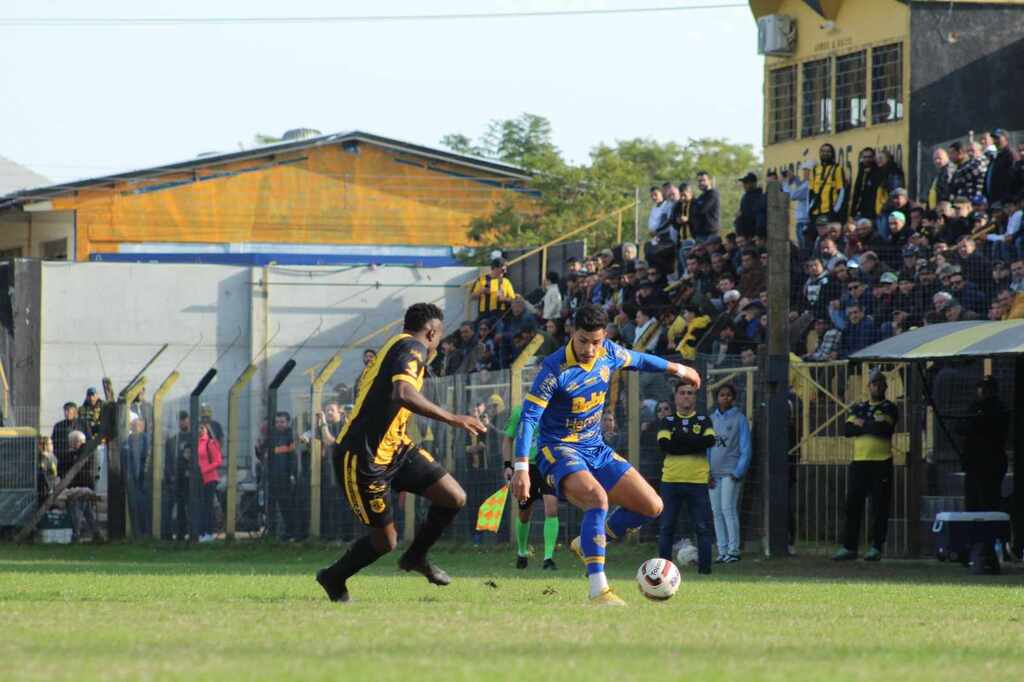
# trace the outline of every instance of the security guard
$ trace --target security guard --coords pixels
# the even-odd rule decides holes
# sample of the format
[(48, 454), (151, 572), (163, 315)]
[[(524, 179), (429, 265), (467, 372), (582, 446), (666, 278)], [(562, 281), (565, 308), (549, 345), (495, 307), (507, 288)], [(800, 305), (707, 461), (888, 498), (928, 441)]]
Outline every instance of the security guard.
[(869, 498), (873, 517), (870, 546), (864, 556), (864, 561), (880, 561), (887, 533), (893, 480), (892, 437), (899, 418), (897, 405), (885, 398), (887, 380), (882, 372), (876, 368), (869, 377), (869, 400), (855, 404), (845, 425), (845, 437), (854, 439), (854, 455), (849, 467), (844, 544), (832, 558), (838, 561), (855, 559), (857, 555), (858, 539), (865, 498)]

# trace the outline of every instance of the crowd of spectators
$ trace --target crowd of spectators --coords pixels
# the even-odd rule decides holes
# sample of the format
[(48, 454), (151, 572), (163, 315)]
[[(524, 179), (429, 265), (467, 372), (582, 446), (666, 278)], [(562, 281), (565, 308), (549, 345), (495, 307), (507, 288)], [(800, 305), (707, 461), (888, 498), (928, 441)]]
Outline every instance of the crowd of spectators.
[[(849, 177), (830, 143), (821, 145), (817, 161), (805, 161), (795, 173), (768, 174), (790, 198), (796, 230), (790, 253), (790, 350), (808, 362), (842, 359), (872, 343), (915, 327), (939, 322), (1024, 317), (1024, 231), (1021, 226), (1024, 203), (1024, 143), (1013, 149), (1007, 132), (997, 129), (969, 143), (955, 143), (934, 152), (934, 172), (924, 196), (911, 198), (900, 162), (889, 150), (861, 149), (856, 170)], [(767, 197), (754, 171), (736, 180), (744, 188), (739, 209), (728, 227), (722, 217), (715, 177), (699, 171), (695, 184), (667, 182), (651, 189), (647, 240), (642, 244), (625, 243), (583, 259), (569, 258), (563, 274), (548, 272), (542, 288), (516, 293), (499, 256), (472, 287), (478, 317), (464, 323), (445, 340), (432, 369), (437, 375), (505, 369), (536, 333), (544, 337), (539, 356), (565, 343), (572, 330), (572, 314), (582, 303), (599, 303), (610, 312), (609, 338), (632, 348), (692, 360), (700, 353), (714, 366), (754, 365), (767, 328)]]
[[(104, 539), (97, 517), (106, 504), (109, 471), (110, 425), (113, 420), (113, 402), (104, 400), (96, 388), (89, 387), (81, 404), (69, 400), (62, 408), (64, 418), (54, 424), (50, 437), (39, 438), (37, 481), (38, 503), (45, 504), (62, 481), (67, 481), (52, 506), (67, 511), (70, 517), (73, 541), (89, 538), (95, 541)], [(203, 542), (213, 540), (215, 509), (224, 507), (225, 462), (221, 453), (224, 441), (224, 429), (214, 418), (211, 407), (204, 403), (200, 409), (198, 470), (199, 494), (194, 503), (190, 498), (190, 481), (193, 469), (191, 423), (188, 412), (179, 412), (178, 428), (166, 439), (161, 485), (163, 537), (184, 539), (190, 535), (190, 510), (196, 510), (199, 530), (196, 539)], [(129, 408), (129, 433), (118, 444), (130, 528), (133, 537), (148, 537), (152, 531), (152, 504), (153, 406), (142, 389)], [(72, 472), (90, 440), (97, 440), (95, 448), (76, 470)]]

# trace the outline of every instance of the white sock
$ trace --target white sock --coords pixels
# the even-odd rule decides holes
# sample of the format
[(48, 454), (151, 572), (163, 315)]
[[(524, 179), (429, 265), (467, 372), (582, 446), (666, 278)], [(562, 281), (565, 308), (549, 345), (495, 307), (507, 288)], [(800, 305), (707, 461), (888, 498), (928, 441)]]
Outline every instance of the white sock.
[(608, 584), (606, 575), (603, 571), (590, 574), (588, 576), (590, 587), (590, 597), (592, 598), (598, 596), (608, 588)]

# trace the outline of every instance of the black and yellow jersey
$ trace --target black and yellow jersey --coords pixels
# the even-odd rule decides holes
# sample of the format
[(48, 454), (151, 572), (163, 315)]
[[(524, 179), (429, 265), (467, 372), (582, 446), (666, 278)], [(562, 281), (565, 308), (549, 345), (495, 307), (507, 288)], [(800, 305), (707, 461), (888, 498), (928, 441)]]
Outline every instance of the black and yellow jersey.
[[(899, 415), (897, 406), (888, 399), (877, 402), (864, 401), (856, 404), (850, 409), (850, 415), (845, 425), (845, 436), (854, 439), (854, 461), (884, 461), (892, 458), (891, 440), (897, 424)], [(863, 425), (857, 426), (856, 419), (863, 419)]]
[(497, 278), (487, 274), (479, 277), (474, 286), (472, 292), (482, 294), (478, 300), (478, 312), (481, 314), (497, 312), (503, 312), (509, 308), (508, 300), (499, 300), (499, 295), (509, 300), (515, 297), (514, 289), (509, 279), (504, 276)]
[(392, 337), (381, 349), (375, 359), (365, 370), (353, 410), (347, 423), (337, 439), (342, 451), (356, 453), (367, 471), (386, 469), (413, 444), (407, 433), (406, 428), (411, 412), (391, 399), (395, 382), (406, 381), (419, 391), (423, 383), (428, 352), (425, 346), (406, 332)]
[(709, 482), (710, 468), (707, 450), (715, 444), (716, 440), (712, 421), (708, 416), (691, 412), (687, 414), (677, 413), (663, 419), (658, 424), (657, 438), (658, 443), (665, 456), (661, 480), (666, 483), (688, 483), (705, 484)]

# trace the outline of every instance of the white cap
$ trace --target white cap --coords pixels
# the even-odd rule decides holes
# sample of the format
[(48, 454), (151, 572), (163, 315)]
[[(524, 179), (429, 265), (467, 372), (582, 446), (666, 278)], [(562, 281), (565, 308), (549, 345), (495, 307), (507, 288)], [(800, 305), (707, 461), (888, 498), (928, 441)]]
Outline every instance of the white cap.
[(737, 290), (733, 289), (728, 291), (724, 293), (723, 297), (723, 301), (728, 303), (729, 302), (736, 301), (740, 299), (742, 294)]

